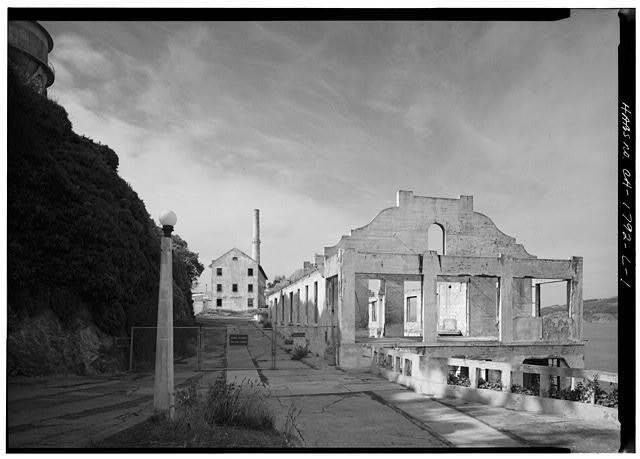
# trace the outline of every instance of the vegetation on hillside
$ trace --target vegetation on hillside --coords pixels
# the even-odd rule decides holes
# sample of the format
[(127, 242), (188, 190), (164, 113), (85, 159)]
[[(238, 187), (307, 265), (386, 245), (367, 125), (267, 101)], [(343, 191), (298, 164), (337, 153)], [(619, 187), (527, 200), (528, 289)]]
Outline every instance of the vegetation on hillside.
[[(128, 183), (118, 175), (118, 155), (108, 147), (74, 133), (66, 112), (62, 106), (25, 88), (10, 72), (8, 82), (8, 173), (7, 194), (8, 305), (11, 326), (18, 326), (22, 319), (50, 308), (64, 324), (72, 320), (78, 311), (87, 310), (100, 330), (110, 335), (124, 335), (132, 324), (155, 322), (157, 311), (160, 249), (159, 240), (161, 232), (150, 217), (142, 201)], [(176, 235), (173, 239), (175, 251), (173, 266), (174, 286), (174, 319), (179, 320), (193, 317), (191, 285), (204, 269), (196, 254), (190, 251), (186, 242)]]
[[(611, 297), (613, 298), (599, 299), (594, 299), (584, 300), (583, 305), (583, 316), (585, 322), (594, 323), (599, 323), (614, 322), (618, 320), (618, 297)], [(543, 308), (541, 312), (545, 316), (558, 315), (558, 316), (566, 314), (567, 305), (555, 305)]]

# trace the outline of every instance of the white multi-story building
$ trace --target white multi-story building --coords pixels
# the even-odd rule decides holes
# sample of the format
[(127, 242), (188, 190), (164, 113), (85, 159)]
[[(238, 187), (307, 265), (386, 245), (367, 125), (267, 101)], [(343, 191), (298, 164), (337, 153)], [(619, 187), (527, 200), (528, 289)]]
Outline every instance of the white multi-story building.
[(260, 263), (260, 243), (259, 210), (255, 208), (252, 247), (252, 257), (248, 255), (235, 247), (213, 261), (209, 266), (212, 270), (211, 286), (212, 284), (211, 305), (212, 310), (218, 308), (237, 310), (243, 310), (255, 308), (264, 308), (266, 304), (264, 295), (267, 277)]

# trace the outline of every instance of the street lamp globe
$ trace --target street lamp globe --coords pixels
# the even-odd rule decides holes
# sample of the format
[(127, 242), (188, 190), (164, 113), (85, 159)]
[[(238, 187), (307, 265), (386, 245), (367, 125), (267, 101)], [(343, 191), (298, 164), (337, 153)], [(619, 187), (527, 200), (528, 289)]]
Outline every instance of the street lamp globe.
[(170, 226), (172, 227), (176, 225), (177, 221), (177, 217), (175, 213), (173, 211), (169, 210), (165, 210), (160, 213), (159, 219), (160, 223), (164, 226)]

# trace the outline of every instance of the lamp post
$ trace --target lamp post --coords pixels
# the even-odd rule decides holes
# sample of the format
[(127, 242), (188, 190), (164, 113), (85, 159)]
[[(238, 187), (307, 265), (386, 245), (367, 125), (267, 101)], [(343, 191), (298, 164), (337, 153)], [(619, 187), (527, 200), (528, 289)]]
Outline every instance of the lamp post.
[(157, 330), (155, 375), (154, 394), (154, 408), (156, 412), (167, 414), (172, 420), (174, 413), (173, 329), (172, 246), (171, 234), (177, 221), (176, 214), (170, 210), (161, 212), (159, 219), (162, 226), (160, 275)]

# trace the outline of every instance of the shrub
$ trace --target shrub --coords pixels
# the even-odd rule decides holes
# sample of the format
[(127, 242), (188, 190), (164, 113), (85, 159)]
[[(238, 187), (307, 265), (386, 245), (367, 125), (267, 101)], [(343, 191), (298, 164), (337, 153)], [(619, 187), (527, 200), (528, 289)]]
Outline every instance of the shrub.
[(539, 385), (534, 384), (534, 385), (528, 387), (524, 387), (520, 385), (514, 383), (511, 387), (511, 392), (517, 394), (529, 395), (536, 396), (539, 394)]
[(291, 359), (294, 360), (300, 360), (305, 357), (309, 354), (309, 349), (305, 346), (295, 346), (295, 347), (292, 352), (292, 356)]
[(243, 380), (240, 384), (226, 383), (225, 375), (221, 375), (209, 388), (204, 403), (204, 419), (211, 427), (215, 424), (241, 426), (262, 430), (274, 429), (274, 419), (262, 397), (256, 390), (253, 382), (247, 383)]
[(292, 345), (293, 343), (293, 339), (289, 338), (285, 338), (284, 343), (286, 345)]
[(468, 377), (463, 375), (457, 376), (455, 374), (449, 373), (447, 377), (447, 384), (450, 385), (455, 385), (467, 387), (470, 387), (470, 381)]
[[(549, 397), (563, 400), (578, 401), (578, 402), (596, 404), (609, 407), (618, 407), (618, 391), (616, 387), (613, 387), (611, 392), (608, 393), (601, 388), (597, 373), (593, 379), (588, 379), (584, 382), (579, 382), (573, 390), (569, 388), (561, 389), (554, 387), (550, 389)], [(614, 385), (610, 384), (610, 387)]]
[(501, 380), (494, 382), (485, 381), (483, 378), (479, 378), (478, 381), (478, 388), (481, 389), (488, 389), (498, 391), (502, 391), (502, 384)]
[(191, 384), (187, 389), (180, 389), (175, 392), (175, 401), (176, 411), (180, 417), (190, 417), (198, 411), (200, 407), (200, 401), (197, 392), (197, 388), (195, 384)]

